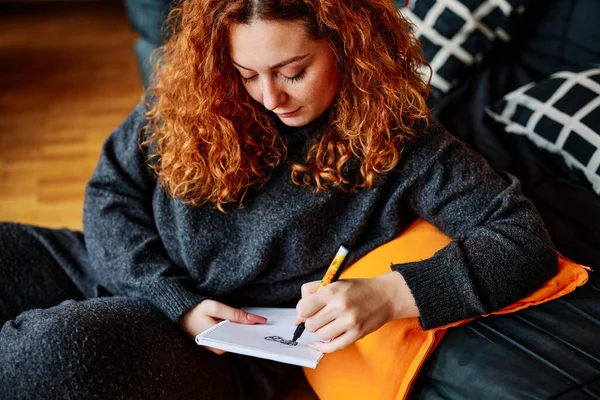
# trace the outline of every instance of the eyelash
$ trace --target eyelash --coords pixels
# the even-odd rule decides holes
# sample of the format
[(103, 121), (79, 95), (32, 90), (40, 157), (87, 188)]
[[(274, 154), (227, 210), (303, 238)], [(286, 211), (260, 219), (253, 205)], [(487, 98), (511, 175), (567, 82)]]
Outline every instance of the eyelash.
[[(302, 70), (301, 72), (296, 75), (292, 77), (289, 77), (283, 76), (284, 79), (289, 82), (292, 83), (298, 82), (300, 80), (305, 76), (305, 70)], [(256, 75), (249, 78), (242, 77), (244, 84), (247, 84), (253, 81), (258, 75)]]

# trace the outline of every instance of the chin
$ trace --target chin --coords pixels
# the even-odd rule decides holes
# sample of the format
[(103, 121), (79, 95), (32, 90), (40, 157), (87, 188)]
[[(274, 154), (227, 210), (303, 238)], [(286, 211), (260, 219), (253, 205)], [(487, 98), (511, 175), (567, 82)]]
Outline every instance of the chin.
[(300, 127), (308, 124), (308, 122), (300, 121), (293, 121), (280, 119), (286, 125), (290, 127)]

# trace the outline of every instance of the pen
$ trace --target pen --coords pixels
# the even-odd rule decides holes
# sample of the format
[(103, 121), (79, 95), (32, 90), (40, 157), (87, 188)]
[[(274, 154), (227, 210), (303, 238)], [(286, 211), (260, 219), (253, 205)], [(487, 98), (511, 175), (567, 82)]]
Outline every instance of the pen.
[[(329, 284), (333, 282), (337, 279), (337, 273), (342, 264), (346, 257), (349, 252), (342, 244), (339, 249), (323, 277), (319, 286), (317, 292)], [(297, 327), (294, 332), (292, 342), (295, 343), (301, 335), (305, 329), (305, 323), (301, 322)]]

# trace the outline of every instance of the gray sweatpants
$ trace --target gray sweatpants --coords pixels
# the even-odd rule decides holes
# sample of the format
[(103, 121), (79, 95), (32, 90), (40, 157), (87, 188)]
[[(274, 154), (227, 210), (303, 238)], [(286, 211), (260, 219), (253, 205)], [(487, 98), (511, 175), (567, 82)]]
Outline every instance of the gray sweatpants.
[(288, 365), (232, 354), (216, 355), (201, 348), (162, 315), (153, 305), (141, 300), (109, 296), (103, 298), (101, 288), (95, 287), (85, 279), (83, 266), (87, 259), (81, 234), (67, 230), (52, 230), (16, 224), (1, 223), (0, 231), (0, 399), (202, 399), (270, 399), (299, 369)]

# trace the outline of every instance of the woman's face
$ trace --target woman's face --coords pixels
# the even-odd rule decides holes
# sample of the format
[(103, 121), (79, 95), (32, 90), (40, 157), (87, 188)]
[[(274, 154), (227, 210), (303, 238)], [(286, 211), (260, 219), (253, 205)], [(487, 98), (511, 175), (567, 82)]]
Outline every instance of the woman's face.
[(248, 24), (235, 24), (230, 31), (230, 55), (233, 63), (240, 73), (244, 86), (252, 98), (276, 114), (283, 123), (289, 126), (304, 126), (319, 117), (331, 104), (339, 89), (339, 74), (336, 67), (336, 56), (324, 39), (316, 41), (308, 37), (303, 22), (264, 21), (258, 20)]

